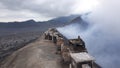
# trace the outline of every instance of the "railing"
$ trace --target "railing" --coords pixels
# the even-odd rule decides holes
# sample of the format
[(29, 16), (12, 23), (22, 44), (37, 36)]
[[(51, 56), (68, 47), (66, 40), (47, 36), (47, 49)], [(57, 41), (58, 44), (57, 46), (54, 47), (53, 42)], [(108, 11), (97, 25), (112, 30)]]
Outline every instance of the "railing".
[[(77, 66), (78, 63), (74, 62), (77, 64), (75, 64), (76, 66), (74, 67), (75, 66), (71, 65), (73, 63), (72, 60), (73, 59), (70, 54), (71, 53), (79, 53), (86, 52), (86, 55), (88, 53), (86, 48), (85, 47), (85, 43), (84, 42), (80, 37), (79, 35), (77, 39), (68, 39), (60, 33), (57, 29), (53, 28), (49, 28), (48, 31), (47, 30), (44, 34), (44, 36), (46, 40), (51, 40), (54, 44), (55, 42), (55, 44), (57, 47), (57, 54), (61, 54), (62, 57), (64, 61), (65, 62), (70, 64), (70, 67), (71, 68), (80, 68), (78, 67), (77, 67)], [(93, 68), (101, 68), (99, 65), (94, 62), (94, 60), (90, 61), (87, 62), (90, 62), (91, 62), (92, 66), (89, 67)], [(86, 63), (86, 62), (82, 62), (82, 63)]]

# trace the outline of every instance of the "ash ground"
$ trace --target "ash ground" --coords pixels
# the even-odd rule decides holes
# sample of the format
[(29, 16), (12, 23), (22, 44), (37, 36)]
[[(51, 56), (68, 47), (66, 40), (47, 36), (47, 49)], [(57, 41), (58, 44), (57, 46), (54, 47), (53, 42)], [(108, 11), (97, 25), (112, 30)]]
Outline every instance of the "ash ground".
[(60, 55), (56, 54), (56, 45), (51, 42), (52, 41), (44, 40), (42, 35), (39, 39), (34, 42), (29, 44), (26, 46), (22, 48), (17, 51), (16, 51), (11, 55), (9, 56), (1, 63), (0, 68), (68, 68), (68, 66), (64, 66), (61, 62), (63, 62), (60, 60), (62, 60)]

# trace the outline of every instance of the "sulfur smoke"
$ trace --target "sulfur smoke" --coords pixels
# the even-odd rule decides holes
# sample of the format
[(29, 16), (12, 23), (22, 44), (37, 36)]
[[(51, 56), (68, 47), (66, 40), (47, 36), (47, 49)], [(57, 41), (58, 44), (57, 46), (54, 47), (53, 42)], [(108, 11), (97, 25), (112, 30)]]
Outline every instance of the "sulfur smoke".
[(120, 61), (119, 56), (120, 58), (120, 52), (119, 54), (120, 50), (120, 9), (119, 5), (120, 1), (118, 0), (104, 0), (106, 1), (101, 0), (102, 5), (98, 7), (98, 8), (91, 12), (93, 13), (90, 14), (85, 16), (85, 14), (82, 18), (85, 22), (86, 20), (89, 25), (88, 24), (87, 29), (82, 30), (78, 24), (79, 24), (79, 22), (76, 24), (71, 24), (67, 26), (59, 28), (58, 29), (60, 32), (68, 38), (77, 38), (78, 35), (80, 35), (83, 40), (84, 40), (89, 53), (93, 56), (95, 57), (96, 61), (101, 67), (106, 68), (119, 68), (120, 66)]

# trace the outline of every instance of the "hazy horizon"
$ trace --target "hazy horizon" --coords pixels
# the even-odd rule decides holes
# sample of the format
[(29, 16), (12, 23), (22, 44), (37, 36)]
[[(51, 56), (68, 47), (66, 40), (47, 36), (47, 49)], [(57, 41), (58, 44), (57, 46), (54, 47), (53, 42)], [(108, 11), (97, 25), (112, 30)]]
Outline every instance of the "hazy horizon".
[(63, 0), (59, 1), (53, 0), (33, 0), (35, 1), (27, 0), (22, 0), (24, 1), (18, 0), (11, 1), (7, 0), (0, 0), (0, 9), (1, 9), (0, 13), (1, 13), (0, 17), (0, 21), (2, 22), (17, 21), (23, 21), (31, 19), (34, 19), (36, 21), (44, 21), (52, 19), (58, 17), (71, 15), (74, 14), (72, 15), (77, 14), (81, 14), (92, 11), (93, 7), (94, 9), (98, 3), (97, 0), (71, 0), (67, 1)]

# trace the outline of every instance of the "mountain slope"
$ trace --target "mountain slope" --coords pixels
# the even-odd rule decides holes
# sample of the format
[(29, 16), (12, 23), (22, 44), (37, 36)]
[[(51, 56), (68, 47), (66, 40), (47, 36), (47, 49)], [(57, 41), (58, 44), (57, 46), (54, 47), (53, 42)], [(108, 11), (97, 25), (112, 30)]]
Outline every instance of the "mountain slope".
[(65, 25), (68, 25), (66, 24), (70, 22), (68, 21), (70, 21), (79, 15), (70, 15), (72, 16), (61, 17), (52, 19), (52, 20), (41, 22), (37, 22), (33, 20), (29, 20), (21, 22), (0, 22), (0, 31), (1, 31), (0, 35), (4, 34), (13, 33), (28, 32), (30, 32), (33, 31), (31, 32), (36, 31), (44, 31), (48, 29), (49, 28), (53, 27), (57, 27)]

